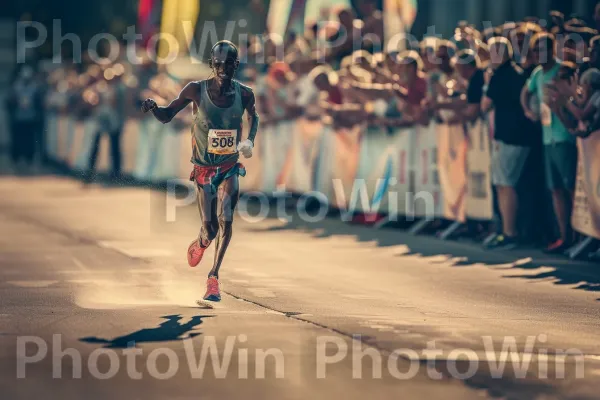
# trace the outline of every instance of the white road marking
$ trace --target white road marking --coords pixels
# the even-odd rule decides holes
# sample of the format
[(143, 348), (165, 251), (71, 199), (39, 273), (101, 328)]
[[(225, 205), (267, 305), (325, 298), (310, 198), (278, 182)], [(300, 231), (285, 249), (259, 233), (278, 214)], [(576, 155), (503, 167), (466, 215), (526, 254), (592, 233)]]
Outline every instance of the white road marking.
[(48, 287), (59, 282), (60, 281), (52, 280), (32, 280), (30, 281), (7, 281), (7, 283), (12, 285), (14, 286), (26, 288), (43, 288)]

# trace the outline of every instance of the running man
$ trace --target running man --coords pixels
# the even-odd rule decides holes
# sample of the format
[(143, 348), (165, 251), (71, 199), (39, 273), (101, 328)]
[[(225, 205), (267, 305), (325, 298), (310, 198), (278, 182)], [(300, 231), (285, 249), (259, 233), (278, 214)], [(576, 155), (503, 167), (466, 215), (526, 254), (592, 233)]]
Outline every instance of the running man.
[[(251, 158), (259, 123), (259, 118), (255, 108), (255, 98), (251, 89), (232, 79), (239, 65), (238, 50), (234, 44), (228, 41), (220, 41), (212, 47), (209, 64), (213, 71), (214, 77), (202, 81), (192, 82), (184, 87), (178, 97), (166, 107), (159, 107), (153, 99), (146, 99), (142, 105), (142, 112), (151, 111), (160, 122), (167, 123), (180, 111), (192, 102), (194, 118), (192, 133), (193, 152), (191, 162), (195, 164), (189, 180), (195, 181), (198, 189), (198, 205), (202, 223), (198, 238), (194, 239), (189, 246), (187, 255), (188, 263), (191, 267), (198, 266), (206, 249), (216, 239), (216, 247), (214, 263), (208, 275), (207, 288), (204, 300), (217, 301), (221, 300), (218, 280), (220, 267), (232, 236), (233, 215), (239, 196), (238, 175), (245, 176), (245, 170), (242, 164), (238, 162), (240, 152), (246, 158)], [(246, 110), (250, 128), (247, 140), (242, 140), (242, 117)]]

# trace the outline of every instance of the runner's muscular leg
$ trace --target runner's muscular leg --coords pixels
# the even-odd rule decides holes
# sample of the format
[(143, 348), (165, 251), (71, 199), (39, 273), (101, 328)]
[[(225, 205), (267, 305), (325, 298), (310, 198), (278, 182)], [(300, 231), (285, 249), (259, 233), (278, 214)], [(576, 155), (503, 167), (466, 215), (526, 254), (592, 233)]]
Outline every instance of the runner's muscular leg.
[(198, 237), (202, 247), (207, 247), (210, 243), (218, 235), (219, 225), (217, 211), (217, 194), (213, 192), (210, 185), (198, 185), (198, 207), (201, 220), (201, 229)]
[(239, 187), (238, 176), (234, 175), (221, 184), (218, 191), (218, 234), (216, 240), (215, 258), (213, 267), (209, 273), (209, 277), (214, 276), (218, 278), (219, 270), (226, 251), (232, 236), (232, 228), (234, 213), (239, 197)]

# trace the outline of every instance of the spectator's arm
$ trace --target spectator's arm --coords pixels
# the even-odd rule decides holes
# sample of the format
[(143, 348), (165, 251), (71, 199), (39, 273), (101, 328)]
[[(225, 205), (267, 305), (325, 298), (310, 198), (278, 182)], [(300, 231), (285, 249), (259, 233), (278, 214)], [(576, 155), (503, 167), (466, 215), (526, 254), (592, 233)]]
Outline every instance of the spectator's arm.
[(578, 107), (575, 103), (571, 101), (567, 101), (565, 104), (566, 109), (579, 121), (585, 121), (589, 119), (596, 113), (597, 109), (595, 105), (590, 101), (582, 108)]
[(459, 111), (463, 110), (467, 103), (466, 96), (462, 96), (457, 98), (453, 98), (440, 102), (436, 103), (434, 107), (438, 110), (446, 110)]
[(533, 121), (538, 120), (537, 116), (530, 107), (532, 93), (537, 92), (537, 76), (540, 72), (539, 73), (540, 69), (536, 69), (523, 87), (521, 91), (520, 99), (521, 105), (525, 113), (526, 117)]
[(402, 118), (378, 118), (375, 123), (386, 127), (390, 127), (401, 128), (410, 127), (415, 125), (415, 121), (411, 118), (407, 118), (403, 116)]
[(566, 113), (570, 112), (563, 106), (558, 105), (553, 111), (558, 117), (559, 119), (563, 124), (569, 131), (570, 132), (576, 129), (577, 127), (577, 123)]
[(471, 104), (467, 104), (463, 112), (462, 113), (466, 120), (471, 121), (475, 120), (480, 114), (481, 112), (481, 105), (476, 103), (469, 103)]
[(532, 92), (528, 86), (529, 85), (525, 85), (522, 89), (520, 99), (521, 105), (525, 113), (526, 117), (533, 121), (537, 121), (537, 117), (536, 115), (531, 109), (529, 106), (531, 99)]
[(399, 85), (387, 84), (370, 84), (351, 81), (349, 84), (351, 88), (362, 92), (366, 94), (378, 97), (382, 97), (386, 95), (397, 95), (400, 97), (407, 97), (407, 90)]
[(482, 98), (481, 107), (480, 109), (482, 114), (484, 114), (490, 111), (493, 107), (493, 102), (491, 98), (486, 95), (485, 94)]

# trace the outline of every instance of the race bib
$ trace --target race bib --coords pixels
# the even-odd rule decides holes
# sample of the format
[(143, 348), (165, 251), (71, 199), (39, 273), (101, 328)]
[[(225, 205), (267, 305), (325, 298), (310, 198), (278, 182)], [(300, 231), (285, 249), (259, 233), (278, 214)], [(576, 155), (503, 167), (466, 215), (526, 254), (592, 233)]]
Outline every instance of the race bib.
[(541, 121), (543, 126), (551, 126), (552, 119), (552, 115), (551, 110), (547, 104), (543, 103), (542, 102), (540, 109), (541, 117)]
[(237, 134), (237, 130), (228, 130), (210, 129), (208, 135), (208, 152), (212, 154), (224, 155), (233, 154), (237, 152), (236, 145)]

